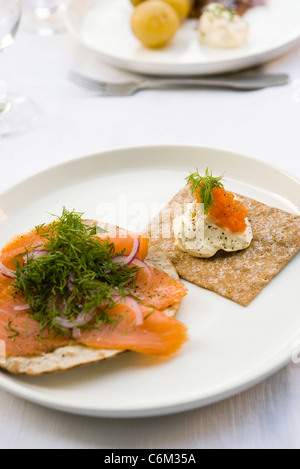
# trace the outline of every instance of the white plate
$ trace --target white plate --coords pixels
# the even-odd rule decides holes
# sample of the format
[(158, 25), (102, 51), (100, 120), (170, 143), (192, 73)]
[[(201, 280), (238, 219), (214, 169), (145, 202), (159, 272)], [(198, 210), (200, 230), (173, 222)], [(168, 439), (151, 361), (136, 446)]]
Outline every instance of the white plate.
[[(106, 361), (54, 375), (35, 377), (17, 377), (0, 371), (0, 387), (31, 401), (53, 408), (84, 415), (115, 417), (137, 417), (167, 414), (194, 408), (225, 398), (249, 387), (276, 371), (291, 360), (293, 341), (300, 332), (299, 299), (299, 272), (300, 256), (296, 256), (246, 309), (211, 292), (187, 283), (189, 292), (177, 317), (188, 325), (190, 340), (175, 357), (167, 359), (147, 357), (130, 352)], [(84, 212), (88, 218), (101, 219), (107, 213), (107, 220), (139, 231), (150, 219), (184, 184), (184, 178), (190, 169), (210, 167), (215, 174), (226, 172), (227, 188), (286, 210), (299, 213), (300, 201), (300, 184), (287, 174), (258, 160), (227, 151), (197, 147), (163, 146), (117, 150), (89, 156), (51, 169), (23, 182), (0, 196), (1, 220), (0, 246), (15, 233), (21, 233), (45, 221), (51, 220), (49, 213), (61, 213), (62, 206)], [(116, 209), (117, 219), (112, 215)]]
[(136, 72), (157, 75), (194, 75), (222, 73), (254, 66), (265, 62), (278, 56), (293, 47), (300, 39), (300, 0), (269, 0), (269, 6), (253, 8), (246, 13), (245, 18), (250, 26), (250, 37), (248, 45), (232, 50), (222, 50), (200, 45), (197, 36), (197, 20), (189, 20), (184, 23), (168, 47), (160, 50), (151, 50), (143, 47), (133, 35), (130, 28), (130, 20), (133, 8), (129, 0), (69, 0), (66, 16), (66, 24), (69, 31), (78, 41), (97, 53), (101, 59), (112, 65)]

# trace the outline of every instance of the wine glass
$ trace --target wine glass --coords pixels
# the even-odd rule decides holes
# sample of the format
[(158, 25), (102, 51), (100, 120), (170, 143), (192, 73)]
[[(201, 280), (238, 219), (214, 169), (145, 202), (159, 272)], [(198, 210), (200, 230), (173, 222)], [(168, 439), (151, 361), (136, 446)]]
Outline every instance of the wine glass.
[(34, 32), (40, 35), (52, 35), (61, 32), (65, 30), (62, 14), (66, 5), (66, 0), (27, 0), (28, 7), (23, 16), (22, 22), (22, 26), (25, 30)]
[[(36, 120), (37, 116), (36, 108), (33, 104), (27, 97), (7, 94), (6, 85), (4, 80), (0, 78), (0, 135), (8, 135), (25, 130)], [(21, 17), (22, 11), (22, 0), (0, 0), (0, 52), (6, 49), (13, 44), (15, 36), (17, 32)]]

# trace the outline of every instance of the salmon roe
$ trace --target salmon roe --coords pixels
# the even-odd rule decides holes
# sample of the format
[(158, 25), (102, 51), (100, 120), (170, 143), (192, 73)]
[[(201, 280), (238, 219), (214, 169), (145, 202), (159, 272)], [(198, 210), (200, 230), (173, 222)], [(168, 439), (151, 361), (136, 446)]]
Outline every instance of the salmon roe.
[[(221, 188), (214, 187), (212, 190), (212, 194), (215, 200), (212, 206), (208, 212), (209, 216), (217, 220), (216, 224), (228, 228), (232, 233), (240, 232), (244, 232), (247, 227), (246, 220), (245, 220), (248, 214), (248, 211), (241, 202), (235, 199), (233, 194), (229, 192), (225, 191), (225, 189)], [(196, 198), (199, 203), (201, 203), (201, 200), (199, 194), (195, 193)]]

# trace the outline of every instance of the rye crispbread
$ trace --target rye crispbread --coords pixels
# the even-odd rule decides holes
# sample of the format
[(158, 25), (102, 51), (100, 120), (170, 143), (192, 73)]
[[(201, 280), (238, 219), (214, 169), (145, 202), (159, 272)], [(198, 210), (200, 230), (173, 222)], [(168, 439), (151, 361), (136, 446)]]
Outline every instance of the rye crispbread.
[(180, 277), (197, 285), (212, 291), (243, 306), (248, 306), (261, 291), (272, 279), (292, 258), (300, 250), (300, 217), (276, 208), (268, 206), (258, 201), (238, 195), (238, 197), (249, 211), (248, 217), (253, 231), (253, 239), (250, 246), (244, 250), (231, 253), (220, 251), (213, 257), (208, 259), (199, 259), (179, 250), (175, 247), (171, 221), (183, 210), (187, 203), (191, 203), (193, 198), (189, 189), (186, 185), (152, 221), (146, 231), (150, 238), (150, 245), (160, 249), (168, 256), (179, 273)]

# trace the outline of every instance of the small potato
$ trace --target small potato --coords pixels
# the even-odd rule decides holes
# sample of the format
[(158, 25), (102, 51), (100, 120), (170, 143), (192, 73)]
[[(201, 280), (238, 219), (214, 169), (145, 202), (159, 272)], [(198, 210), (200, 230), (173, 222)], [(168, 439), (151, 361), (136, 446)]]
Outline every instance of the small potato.
[(190, 0), (161, 0), (173, 7), (175, 11), (176, 11), (181, 21), (185, 20), (189, 14), (191, 9), (192, 4)]
[(165, 46), (175, 34), (180, 24), (179, 16), (171, 6), (160, 0), (149, 0), (137, 6), (133, 13), (131, 23), (132, 30), (135, 36), (146, 46), (150, 48), (160, 48)]
[(130, 1), (134, 7), (138, 6), (139, 4), (147, 0), (130, 0)]

